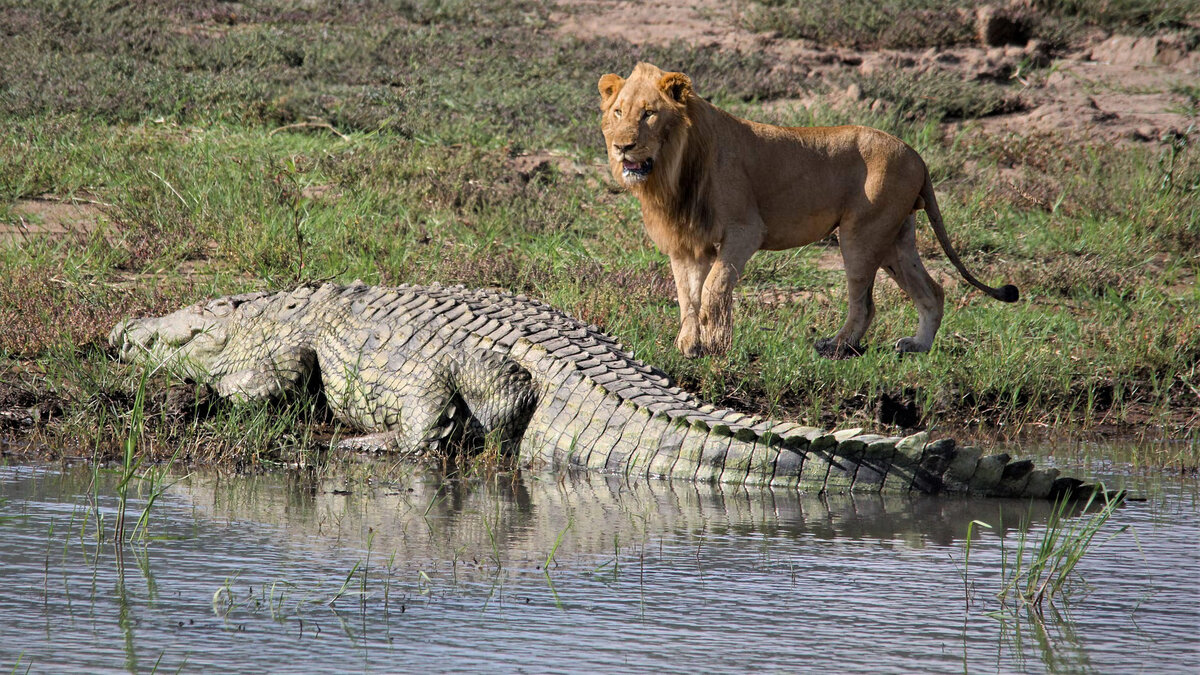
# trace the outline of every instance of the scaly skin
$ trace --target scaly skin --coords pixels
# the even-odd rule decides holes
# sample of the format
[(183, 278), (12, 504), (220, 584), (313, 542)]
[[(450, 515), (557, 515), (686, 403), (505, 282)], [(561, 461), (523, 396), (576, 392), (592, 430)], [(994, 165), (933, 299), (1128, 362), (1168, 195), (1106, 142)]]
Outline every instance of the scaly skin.
[(305, 285), (289, 292), (248, 294), (216, 299), (162, 317), (125, 321), (114, 328), (109, 340), (123, 359), (167, 368), (196, 381), (214, 385), (219, 395), (242, 402), (283, 398), (319, 380), (331, 410), (342, 423), (373, 434), (342, 442), (345, 448), (408, 452), (464, 442), (477, 443), (490, 433), (524, 466), (575, 466), (630, 475), (663, 476), (737, 484), (767, 484), (820, 492), (958, 492), (993, 496), (1051, 498), (1067, 492), (1088, 493), (1091, 486), (1001, 454), (988, 456), (947, 439), (930, 442), (924, 433), (901, 439), (824, 430), (785, 422), (765, 421), (706, 405), (674, 385), (664, 373), (635, 359), (609, 336), (539, 301), (496, 291), (437, 286), (388, 287)]

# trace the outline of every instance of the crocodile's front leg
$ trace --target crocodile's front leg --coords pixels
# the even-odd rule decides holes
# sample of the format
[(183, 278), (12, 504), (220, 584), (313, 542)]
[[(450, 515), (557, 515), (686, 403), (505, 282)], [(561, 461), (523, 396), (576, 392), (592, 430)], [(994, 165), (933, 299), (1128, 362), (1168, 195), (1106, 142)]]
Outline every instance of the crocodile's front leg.
[(401, 364), (394, 353), (388, 360), (389, 368), (386, 373), (362, 357), (354, 368), (325, 374), (326, 395), (335, 414), (346, 423), (376, 433), (344, 439), (338, 448), (361, 451), (417, 453), (455, 446), (478, 446), (491, 436), (503, 447), (514, 444), (521, 436), (536, 401), (536, 395), (528, 372), (506, 356), (486, 349), (472, 349), (461, 352), (451, 351), (432, 358), (406, 357)]
[(220, 396), (242, 403), (276, 400), (305, 390), (316, 366), (316, 354), (311, 348), (304, 346), (287, 346), (275, 350), (263, 358), (253, 359), (219, 378), (214, 385)]

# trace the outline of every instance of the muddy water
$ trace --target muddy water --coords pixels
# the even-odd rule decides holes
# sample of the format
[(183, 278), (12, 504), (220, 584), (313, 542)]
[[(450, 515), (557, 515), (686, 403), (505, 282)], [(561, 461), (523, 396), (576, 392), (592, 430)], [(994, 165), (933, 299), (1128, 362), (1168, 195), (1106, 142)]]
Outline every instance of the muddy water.
[[(498, 672), (613, 671), (744, 672), (748, 670), (910, 672), (1195, 672), (1200, 666), (1200, 485), (1195, 479), (1120, 479), (1150, 499), (1122, 507), (1103, 529), (1061, 611), (1005, 610), (994, 596), (1002, 584), (1001, 542), (1011, 558), (1021, 520), (1032, 521), (1031, 536), (1042, 532), (1049, 510), (1004, 500), (803, 496), (784, 492), (733, 490), (671, 482), (627, 482), (595, 476), (508, 475), (463, 481), (394, 467), (354, 466), (336, 478), (294, 473), (247, 477), (197, 472), (161, 483), (143, 534), (119, 550), (111, 542), (119, 510), (116, 475), (83, 467), (0, 466), (0, 672), (152, 672), (475, 671)], [(155, 489), (137, 483), (127, 505), (127, 537)], [(974, 540), (964, 590), (964, 534), (973, 519), (993, 525)]]

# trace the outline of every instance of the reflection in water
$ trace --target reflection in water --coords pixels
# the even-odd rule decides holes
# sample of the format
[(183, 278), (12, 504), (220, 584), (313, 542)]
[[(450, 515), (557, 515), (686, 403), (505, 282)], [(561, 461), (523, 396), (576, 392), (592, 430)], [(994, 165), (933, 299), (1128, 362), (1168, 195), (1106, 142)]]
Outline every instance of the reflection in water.
[(0, 669), (116, 671), (197, 670), (296, 672), (327, 670), (581, 671), (592, 670), (741, 672), (758, 669), (910, 672), (1065, 670), (1188, 672), (1200, 664), (1194, 639), (1198, 619), (1197, 484), (1176, 482), (1146, 488), (1156, 499), (1119, 509), (1108, 531), (1131, 524), (1137, 534), (1108, 541), (1084, 559), (1080, 570), (1090, 585), (1065, 615), (988, 617), (1001, 577), (999, 537), (990, 530), (973, 543), (970, 575), (977, 602), (964, 614), (963, 537), (973, 519), (1010, 527), (1029, 518), (1037, 529), (1049, 517), (1049, 505), (1008, 501), (895, 496), (820, 496), (674, 482), (629, 481), (597, 475), (502, 474), (483, 479), (449, 479), (439, 474), (366, 465), (348, 468), (349, 479), (294, 473), (244, 477), (199, 472), (182, 479), (155, 503), (145, 544), (123, 546), (125, 566), (111, 541), (116, 477), (102, 473), (93, 491), (90, 470), (0, 466)]
[(544, 558), (570, 521), (572, 525), (564, 539), (570, 550), (585, 553), (612, 552), (613, 541), (632, 542), (704, 532), (706, 536), (812, 537), (823, 540), (874, 540), (916, 548), (950, 545), (963, 538), (972, 519), (987, 522), (1003, 533), (1023, 519), (1042, 525), (1049, 517), (1054, 505), (1043, 501), (933, 497), (921, 495), (820, 495), (675, 481), (628, 480), (589, 472), (563, 477), (551, 474), (500, 474), (488, 480), (443, 478), (436, 474), (415, 472), (384, 483), (365, 484), (296, 474), (281, 483), (279, 476), (235, 477), (194, 474), (173, 489), (207, 514), (217, 518), (282, 524), (289, 535), (321, 535), (325, 540), (309, 540), (312, 544), (364, 546), (369, 532), (374, 536), (376, 549), (406, 551), (406, 555), (432, 558), (500, 556), (500, 564)]

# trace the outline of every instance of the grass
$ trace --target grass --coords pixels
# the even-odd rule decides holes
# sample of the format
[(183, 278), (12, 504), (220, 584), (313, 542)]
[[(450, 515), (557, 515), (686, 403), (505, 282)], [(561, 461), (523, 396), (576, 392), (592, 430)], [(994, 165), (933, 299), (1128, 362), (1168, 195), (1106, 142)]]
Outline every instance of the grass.
[(1020, 110), (1023, 105), (1011, 87), (995, 83), (965, 80), (958, 74), (936, 70), (920, 73), (886, 70), (856, 77), (863, 95), (869, 99), (881, 99), (890, 102), (906, 115), (923, 118), (971, 119)]
[[(1002, 598), (1013, 596), (1040, 612), (1045, 603), (1054, 604), (1055, 599), (1063, 596), (1068, 583), (1075, 575), (1078, 564), (1091, 547), (1094, 539), (1120, 504), (1121, 500), (1096, 492), (1084, 506), (1084, 512), (1098, 500), (1104, 502), (1099, 510), (1085, 517), (1068, 520), (1068, 504), (1064, 501), (1053, 511), (1040, 540), (1027, 550), (1024, 529), (1019, 539), (1016, 552), (1001, 565), (1008, 570), (1006, 584), (999, 593)], [(1115, 536), (1129, 528), (1124, 526), (1109, 536)]]
[[(806, 83), (782, 74), (758, 54), (561, 37), (544, 3), (362, 2), (338, 12), (278, 1), (237, 8), (219, 2), (130, 4), (0, 1), (0, 21), (13, 48), (0, 51), (0, 227), (39, 222), (51, 204), (76, 203), (95, 224), (58, 237), (28, 237), (0, 249), (0, 408), (39, 406), (38, 430), (60, 448), (85, 442), (116, 458), (139, 374), (107, 356), (104, 337), (122, 316), (162, 313), (207, 296), (286, 286), (302, 279), (493, 286), (535, 295), (620, 337), (635, 353), (716, 404), (817, 424), (887, 428), (878, 410), (886, 398), (912, 405), (922, 423), (1008, 436), (1089, 429), (1170, 437), (1195, 436), (1200, 395), (1197, 274), (1200, 270), (1200, 157), (1192, 137), (1136, 146), (1078, 146), (1050, 136), (989, 137), (943, 131), (942, 117), (988, 115), (1009, 95), (943, 81), (879, 76), (870, 95), (903, 103), (878, 112), (764, 105), (805, 93)], [(989, 282), (1015, 281), (1027, 300), (1013, 307), (989, 301), (956, 280), (925, 226), (919, 236), (931, 268), (947, 273), (947, 318), (930, 355), (898, 360), (888, 345), (916, 328), (913, 306), (890, 281), (880, 282), (867, 356), (847, 363), (819, 360), (810, 343), (840, 326), (845, 306), (842, 274), (816, 266), (824, 247), (756, 255), (740, 287), (732, 352), (687, 362), (672, 349), (678, 318), (669, 266), (644, 235), (635, 198), (612, 189), (604, 175), (594, 84), (605, 71), (626, 73), (639, 58), (687, 70), (701, 93), (738, 115), (786, 124), (868, 123), (901, 136), (928, 158), (951, 235), (970, 266)], [(230, 462), (244, 468), (299, 461), (329, 430), (316, 397), (281, 410), (216, 408), (159, 372), (148, 381), (141, 451), (151, 458)], [(1195, 449), (1172, 460), (1182, 466), (1200, 465)], [(535, 151), (545, 160), (530, 171), (519, 162)], [(793, 298), (778, 303), (768, 293), (782, 288)]]
[[(1066, 602), (1073, 582), (1083, 581), (1077, 571), (1078, 564), (1091, 549), (1096, 536), (1103, 530), (1116, 509), (1122, 504), (1122, 497), (1107, 494), (1101, 487), (1082, 503), (1062, 499), (1052, 509), (1041, 535), (1032, 538), (1027, 523), (1020, 527), (1015, 547), (1011, 550), (1001, 541), (1001, 566), (1002, 586), (996, 593), (1004, 610), (1027, 608), (1041, 618), (1045, 607)], [(990, 529), (993, 525), (975, 520), (968, 525), (962, 574), (968, 609), (970, 605), (970, 587), (968, 581), (972, 531), (976, 525)], [(1127, 525), (1107, 535), (1109, 539), (1127, 531)]]

